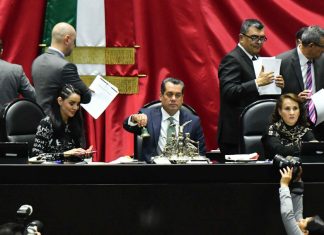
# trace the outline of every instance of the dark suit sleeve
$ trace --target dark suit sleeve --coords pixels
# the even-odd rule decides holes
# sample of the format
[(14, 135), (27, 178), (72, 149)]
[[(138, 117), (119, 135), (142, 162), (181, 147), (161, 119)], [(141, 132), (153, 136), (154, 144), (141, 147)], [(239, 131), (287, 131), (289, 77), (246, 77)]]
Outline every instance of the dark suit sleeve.
[[(255, 81), (255, 76), (247, 79), (248, 74), (244, 74), (243, 70), (242, 65), (238, 60), (238, 59), (231, 55), (226, 55), (223, 59), (220, 65), (219, 70), (219, 76), (221, 88), (221, 96), (225, 99), (231, 102), (240, 102), (238, 101), (248, 95), (254, 94), (258, 95), (257, 87)], [(247, 63), (246, 66), (250, 66)]]
[(19, 66), (19, 75), (18, 73), (19, 83), (18, 92), (24, 97), (34, 101), (36, 101), (36, 95), (34, 87), (30, 84), (30, 83), (21, 66)]
[[(131, 117), (129, 116), (124, 120), (123, 127), (124, 129), (129, 132), (133, 133), (137, 135), (140, 135), (142, 130), (138, 125), (134, 126), (132, 126), (128, 125), (128, 119)], [(146, 113), (144, 114), (148, 115), (145, 111), (145, 109), (141, 109), (138, 113)]]
[(133, 133), (137, 135), (140, 135), (141, 133), (141, 127), (140, 129), (138, 125), (134, 126), (132, 126), (128, 125), (128, 120), (130, 117), (130, 116), (126, 118), (123, 123), (123, 128), (127, 131)]
[(81, 92), (81, 103), (89, 103), (91, 99), (91, 92), (90, 90), (84, 83), (80, 78), (78, 74), (76, 65), (75, 65), (71, 63), (67, 63), (63, 68), (62, 72), (62, 76), (63, 80), (66, 84), (70, 84), (72, 85)]

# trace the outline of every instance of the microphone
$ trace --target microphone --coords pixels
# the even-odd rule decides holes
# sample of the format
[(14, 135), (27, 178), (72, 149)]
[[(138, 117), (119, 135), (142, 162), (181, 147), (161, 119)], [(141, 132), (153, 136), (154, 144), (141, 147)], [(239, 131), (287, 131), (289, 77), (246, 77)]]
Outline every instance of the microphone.
[(33, 212), (33, 210), (32, 206), (28, 205), (22, 205), (17, 211), (17, 213), (16, 211), (18, 217), (21, 218), (25, 219), (29, 217)]

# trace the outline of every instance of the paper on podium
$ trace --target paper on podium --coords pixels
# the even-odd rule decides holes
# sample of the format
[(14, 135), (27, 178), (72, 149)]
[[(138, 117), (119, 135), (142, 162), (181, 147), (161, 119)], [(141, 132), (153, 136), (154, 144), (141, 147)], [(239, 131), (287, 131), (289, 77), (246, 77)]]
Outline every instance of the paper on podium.
[(317, 115), (316, 124), (315, 124), (316, 126), (322, 122), (324, 121), (324, 89), (322, 89), (320, 90), (311, 96), (311, 98), (315, 106), (316, 111)]
[(239, 154), (229, 155), (225, 155), (225, 160), (232, 161), (257, 161), (259, 157), (259, 154), (255, 152), (256, 153), (246, 154)]
[(105, 111), (108, 106), (117, 95), (119, 93), (118, 88), (114, 86), (114, 85), (107, 81), (99, 75), (97, 75), (93, 82), (91, 84), (89, 88), (95, 92), (92, 95), (90, 103), (86, 104), (81, 104), (81, 105), (92, 117), (96, 119)]
[[(274, 72), (274, 76), (276, 76), (280, 75), (280, 73), (281, 59), (277, 59), (274, 57), (261, 57), (257, 60), (253, 61), (254, 70), (256, 75), (256, 77), (258, 77), (261, 71), (263, 65), (264, 69), (264, 72)], [(276, 85), (274, 80), (273, 82), (265, 86), (260, 86), (259, 89), (259, 94), (262, 95), (274, 95), (281, 94), (281, 88), (277, 86)]]

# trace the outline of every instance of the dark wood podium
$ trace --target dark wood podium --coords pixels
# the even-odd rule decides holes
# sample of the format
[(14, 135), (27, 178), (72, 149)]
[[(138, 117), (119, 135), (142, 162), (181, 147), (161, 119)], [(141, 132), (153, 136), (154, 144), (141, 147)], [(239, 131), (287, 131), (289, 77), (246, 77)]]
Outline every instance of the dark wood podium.
[[(0, 223), (11, 221), (15, 220), (15, 213), (21, 204), (30, 204), (35, 208), (30, 220), (39, 219), (45, 224), (46, 235), (69, 234), (184, 234), (285, 234), (280, 216), (278, 192), (279, 184), (279, 172), (270, 164), (216, 164), (214, 165), (0, 165)], [(322, 203), (324, 191), (324, 164), (303, 164), (303, 178), (305, 182), (304, 211), (306, 216), (324, 213), (324, 203)]]

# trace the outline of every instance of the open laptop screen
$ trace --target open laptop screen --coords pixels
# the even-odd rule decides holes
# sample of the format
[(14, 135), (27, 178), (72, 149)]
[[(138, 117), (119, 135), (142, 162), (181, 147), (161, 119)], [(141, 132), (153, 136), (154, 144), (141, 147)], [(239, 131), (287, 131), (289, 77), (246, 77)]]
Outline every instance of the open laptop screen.
[(28, 162), (28, 143), (26, 142), (0, 142), (0, 164), (27, 164)]

